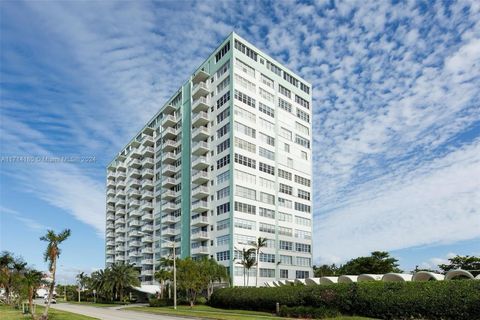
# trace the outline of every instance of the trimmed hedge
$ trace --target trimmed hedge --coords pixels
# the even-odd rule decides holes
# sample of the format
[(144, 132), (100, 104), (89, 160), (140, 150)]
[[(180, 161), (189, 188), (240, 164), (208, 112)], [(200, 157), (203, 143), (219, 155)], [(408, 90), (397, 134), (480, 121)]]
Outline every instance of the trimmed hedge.
[(211, 306), (223, 308), (255, 310), (262, 311), (275, 312), (276, 303), (280, 303), (282, 315), (316, 318), (328, 317), (332, 314), (354, 315), (386, 319), (480, 319), (480, 281), (465, 280), (461, 281), (396, 282), (389, 283), (377, 282), (308, 286), (286, 286), (274, 288), (243, 288), (239, 287), (219, 289), (214, 292), (209, 302)]

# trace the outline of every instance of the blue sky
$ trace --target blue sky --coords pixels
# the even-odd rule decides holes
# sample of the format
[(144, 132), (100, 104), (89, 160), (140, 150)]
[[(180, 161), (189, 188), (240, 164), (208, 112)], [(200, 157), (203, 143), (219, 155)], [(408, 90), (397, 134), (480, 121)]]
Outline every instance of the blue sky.
[(103, 266), (104, 195), (105, 165), (224, 38), (233, 30), (314, 84), (314, 215), (315, 219), (314, 254), (316, 263), (339, 263), (374, 250), (387, 250), (400, 259), (401, 267), (409, 271), (416, 265), (432, 267), (454, 254), (480, 254), (480, 3), (476, 1), (364, 1), (266, 2), (260, 1), (146, 2), (37, 2), (0, 2), (1, 51), (0, 71), (1, 135), (1, 156), (95, 157), (95, 162), (48, 163), (44, 161), (14, 163), (0, 162), (0, 248), (14, 251), (39, 268), (45, 268), (39, 248), (45, 247), (38, 240), (48, 226), (57, 230), (72, 228), (72, 237), (65, 244), (61, 259), (60, 278), (71, 279), (78, 270), (89, 271)]

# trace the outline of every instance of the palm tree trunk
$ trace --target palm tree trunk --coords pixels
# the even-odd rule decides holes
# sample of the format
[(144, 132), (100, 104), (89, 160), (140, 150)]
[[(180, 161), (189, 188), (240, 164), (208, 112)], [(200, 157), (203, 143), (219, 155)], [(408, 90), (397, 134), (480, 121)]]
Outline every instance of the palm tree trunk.
[(34, 318), (35, 320), (35, 315), (33, 311), (33, 287), (29, 287), (28, 297), (29, 303), (29, 310), (33, 320)]
[(52, 274), (52, 281), (50, 285), (50, 288), (48, 298), (48, 302), (46, 307), (45, 308), (42, 318), (43, 320), (47, 320), (48, 318), (48, 311), (51, 304), (51, 300), (53, 295), (53, 293), (55, 286), (56, 266), (56, 255), (53, 259), (52, 264), (52, 270), (51, 268)]
[(255, 286), (258, 287), (259, 270), (259, 250), (257, 250), (256, 253), (256, 260), (257, 264), (256, 269), (256, 277)]
[(243, 267), (244, 271), (243, 269), (244, 281), (244, 288), (246, 285), (246, 269), (247, 268)]

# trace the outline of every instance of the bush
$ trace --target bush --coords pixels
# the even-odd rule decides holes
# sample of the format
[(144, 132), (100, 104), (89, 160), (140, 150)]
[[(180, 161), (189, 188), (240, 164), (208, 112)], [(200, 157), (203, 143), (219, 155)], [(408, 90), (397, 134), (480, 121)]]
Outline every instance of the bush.
[(161, 307), (172, 306), (173, 304), (173, 300), (165, 299), (160, 299), (153, 298), (149, 299), (149, 306), (152, 307)]
[(280, 304), (282, 308), (281, 314), (299, 317), (326, 317), (331, 312), (335, 314), (355, 315), (387, 319), (409, 319), (413, 318), (434, 319), (480, 319), (480, 281), (473, 281), (440, 281), (393, 283), (375, 282), (312, 286), (288, 286), (273, 288), (228, 288), (216, 290), (213, 294), (209, 302), (211, 306), (224, 308), (253, 310), (274, 312), (276, 303)]
[(340, 315), (338, 311), (336, 310), (323, 307), (299, 306), (294, 307), (280, 306), (280, 316), (285, 317), (311, 318), (315, 318), (319, 319), (324, 318), (332, 318), (336, 317)]

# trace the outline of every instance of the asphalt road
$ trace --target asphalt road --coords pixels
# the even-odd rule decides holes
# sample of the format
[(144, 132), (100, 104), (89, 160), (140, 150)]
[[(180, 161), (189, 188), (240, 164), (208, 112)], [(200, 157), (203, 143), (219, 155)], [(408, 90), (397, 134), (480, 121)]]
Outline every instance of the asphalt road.
[(122, 310), (122, 307), (93, 307), (89, 306), (63, 303), (58, 304), (52, 304), (51, 308), (60, 310), (84, 315), (104, 320), (171, 320), (186, 319), (183, 317), (178, 317), (162, 315), (157, 315), (140, 312)]

